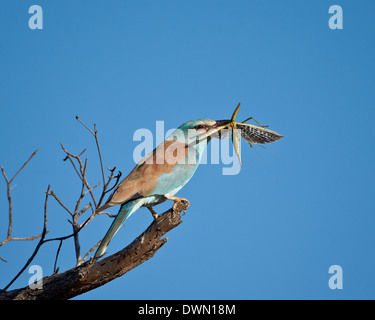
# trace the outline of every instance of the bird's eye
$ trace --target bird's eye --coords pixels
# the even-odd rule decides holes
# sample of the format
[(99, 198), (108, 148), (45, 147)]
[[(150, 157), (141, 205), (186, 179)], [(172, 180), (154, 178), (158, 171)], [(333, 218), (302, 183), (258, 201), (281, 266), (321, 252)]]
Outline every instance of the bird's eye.
[(202, 125), (198, 125), (194, 128), (198, 130), (200, 129), (203, 129), (205, 127)]

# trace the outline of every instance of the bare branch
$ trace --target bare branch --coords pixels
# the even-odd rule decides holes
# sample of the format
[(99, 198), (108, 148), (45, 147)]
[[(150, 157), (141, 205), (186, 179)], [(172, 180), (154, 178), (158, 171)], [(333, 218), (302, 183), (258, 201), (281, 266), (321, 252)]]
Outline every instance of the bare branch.
[(100, 181), (98, 184), (91, 188), (85, 191), (84, 195), (85, 195), (90, 192), (96, 188), (100, 185)]
[[(94, 203), (95, 207), (97, 207), (97, 203), (93, 193), (92, 192), (92, 188), (90, 188), (90, 186), (84, 174), (84, 166), (79, 156), (74, 155), (68, 152), (62, 143), (60, 143), (61, 146), (64, 151), (67, 155), (68, 156), (64, 159), (69, 159), (73, 167), (81, 180), (89, 191), (91, 197)], [(76, 159), (79, 165), (79, 172), (75, 165), (72, 159), (72, 158)], [(80, 153), (82, 154), (84, 151)]]
[(64, 240), (60, 240), (60, 241), (56, 255), (55, 259), (54, 268), (54, 274), (56, 274), (58, 272), (59, 268), (56, 268), (58, 258), (59, 254), (63, 241)]
[(33, 290), (27, 287), (6, 292), (0, 292), (0, 299), (17, 300), (27, 300), (58, 299), (62, 300), (69, 299), (103, 285), (123, 275), (149, 259), (167, 242), (167, 238), (162, 238), (167, 232), (176, 227), (182, 222), (180, 215), (181, 211), (186, 208), (184, 204), (178, 203), (175, 212), (171, 209), (166, 212), (153, 221), (151, 225), (127, 247), (116, 253), (103, 259), (96, 263), (96, 259), (92, 259), (85, 263), (79, 266), (66, 271), (60, 274), (56, 274), (43, 278), (43, 289), (37, 290)]
[(80, 120), (78, 116), (76, 116), (77, 121), (81, 123), (90, 133), (94, 136), (98, 152), (101, 168), (102, 177), (103, 185), (103, 193), (104, 191), (105, 179), (103, 165), (100, 148), (98, 138), (98, 132), (96, 128), (96, 124), (94, 124), (94, 132), (90, 129)]
[(88, 257), (100, 244), (102, 240), (99, 240), (97, 244), (90, 249), (85, 255), (82, 260), (85, 261)]
[(85, 162), (84, 167), (82, 171), (82, 181), (81, 192), (76, 204), (74, 212), (75, 216), (76, 215), (81, 203), (82, 199), (83, 199), (85, 194), (84, 190), (85, 188), (85, 184), (84, 180), (86, 179), (87, 159), (85, 159)]
[(12, 182), (16, 177), (25, 167), (31, 160), (36, 154), (39, 150), (35, 150), (37, 151), (34, 151), (32, 155), (29, 158), (17, 172), (12, 178), (9, 182), (9, 183), (13, 183)]
[(75, 171), (80, 179), (82, 180), (82, 178), (72, 159), (70, 158), (75, 157), (75, 156), (68, 153), (62, 143), (60, 143), (61, 146), (64, 151), (67, 155), (63, 160), (64, 161), (68, 160), (68, 158), (71, 163)]
[(52, 195), (55, 199), (60, 205), (62, 207), (72, 216), (73, 216), (73, 214), (62, 202), (57, 196), (53, 190), (50, 190), (52, 191), (48, 194)]
[(5, 172), (4, 168), (1, 165), (1, 170), (5, 180), (7, 184), (7, 196), (9, 205), (8, 218), (9, 216), (8, 230), (6, 239), (2, 242), (1, 241), (0, 246), (4, 245), (7, 241), (8, 242), (11, 237), (13, 221), (12, 208), (12, 202), (10, 188), (10, 183)]
[(41, 237), (42, 235), (43, 234), (38, 234), (38, 235), (27, 237), (20, 237), (22, 238), (12, 237), (8, 238), (2, 242), (0, 244), (1, 245), (5, 244), (6, 242), (13, 241), (29, 241), (37, 239)]
[[(1, 243), (0, 241), (0, 246), (2, 246), (8, 242), (11, 241), (27, 241), (36, 239), (42, 236), (41, 235), (41, 234), (29, 237), (12, 237), (13, 219), (13, 207), (11, 195), (11, 189), (12, 191), (13, 187), (11, 187), (11, 184), (17, 176), (26, 166), (36, 154), (39, 151), (37, 150), (33, 152), (33, 153), (28, 159), (16, 173), (13, 177), (9, 180), (5, 172), (5, 170), (3, 166), (0, 167), (4, 178), (6, 182), (7, 186), (7, 195), (9, 207), (8, 214), (9, 220), (8, 227), (7, 236)], [(6, 261), (5, 259), (0, 257), (2, 261)]]
[(44, 242), (44, 239), (47, 233), (47, 205), (50, 187), (49, 185), (46, 192), (46, 195), (44, 207), (44, 218), (43, 229), (40, 240), (36, 247), (36, 248), (33, 253), (24, 266), (19, 272), (10, 282), (3, 290), (6, 291), (18, 278), (26, 269), (30, 264), (38, 252), (40, 248)]
[(87, 211), (91, 206), (91, 203), (88, 203), (82, 210), (77, 213), (77, 217), (81, 216), (81, 215)]
[(89, 128), (87, 127), (89, 126), (87, 126), (80, 120), (78, 116), (76, 116), (77, 121), (81, 123), (94, 137), (95, 135), (95, 133)]
[(110, 214), (109, 212), (102, 211), (96, 214), (98, 215), (105, 214), (109, 217), (111, 218), (115, 218), (117, 215)]

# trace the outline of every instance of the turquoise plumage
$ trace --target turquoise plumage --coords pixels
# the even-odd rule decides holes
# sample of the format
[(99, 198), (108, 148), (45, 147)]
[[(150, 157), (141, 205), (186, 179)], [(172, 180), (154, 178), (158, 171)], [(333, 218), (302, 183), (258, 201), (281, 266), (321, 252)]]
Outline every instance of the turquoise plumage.
[(133, 170), (117, 187), (104, 206), (103, 206), (96, 211), (100, 212), (109, 207), (116, 205), (121, 205), (119, 212), (108, 230), (94, 256), (99, 257), (103, 255), (110, 241), (125, 221), (137, 210), (143, 206), (148, 207), (153, 214), (154, 218), (157, 216), (153, 210), (152, 207), (167, 200), (172, 200), (176, 202), (182, 200), (188, 202), (188, 200), (174, 196), (191, 178), (194, 174), (200, 162), (202, 155), (207, 144), (207, 139), (199, 140), (199, 136), (214, 131), (217, 126), (217, 122), (209, 119), (199, 119), (184, 123), (151, 153), (142, 159)]

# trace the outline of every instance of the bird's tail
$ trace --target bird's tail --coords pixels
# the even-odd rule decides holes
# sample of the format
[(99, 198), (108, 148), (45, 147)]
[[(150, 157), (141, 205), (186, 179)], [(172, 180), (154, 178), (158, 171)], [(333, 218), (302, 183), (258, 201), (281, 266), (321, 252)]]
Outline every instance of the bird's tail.
[(140, 207), (144, 204), (141, 198), (138, 200), (132, 201), (121, 205), (120, 209), (116, 217), (112, 223), (109, 229), (105, 235), (98, 248), (94, 256), (96, 259), (102, 256), (106, 250), (111, 240), (125, 221), (126, 219)]

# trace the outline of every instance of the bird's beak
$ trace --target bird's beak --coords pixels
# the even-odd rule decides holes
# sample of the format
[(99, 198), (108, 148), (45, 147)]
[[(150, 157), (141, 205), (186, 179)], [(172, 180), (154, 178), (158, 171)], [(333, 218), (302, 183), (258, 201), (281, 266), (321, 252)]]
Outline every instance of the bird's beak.
[(232, 120), (217, 120), (214, 122), (216, 122), (207, 132), (199, 136), (198, 139), (201, 140), (213, 135), (217, 136), (216, 135), (217, 132), (220, 139), (220, 131), (226, 128), (230, 125), (231, 121)]
[(216, 125), (215, 123), (214, 128), (218, 128), (223, 126), (226, 127), (231, 123), (231, 120), (216, 120)]

